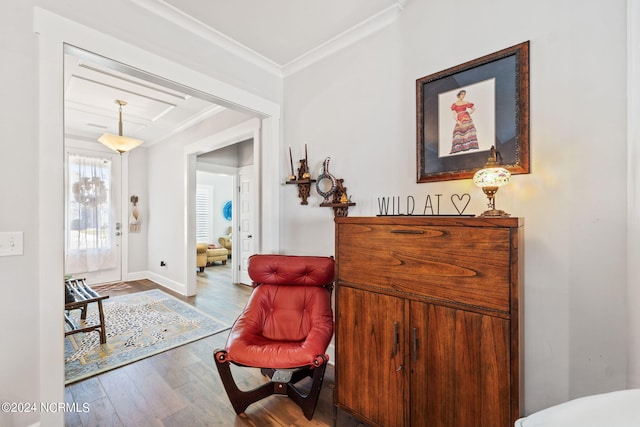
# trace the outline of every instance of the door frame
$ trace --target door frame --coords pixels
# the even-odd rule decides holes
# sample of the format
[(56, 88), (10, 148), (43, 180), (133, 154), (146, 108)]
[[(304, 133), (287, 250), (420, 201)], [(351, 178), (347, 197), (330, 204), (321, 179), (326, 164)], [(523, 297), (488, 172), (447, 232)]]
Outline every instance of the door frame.
[[(64, 49), (66, 43), (142, 70), (149, 71), (166, 79), (183, 84), (219, 100), (222, 105), (235, 107), (262, 117), (262, 139), (266, 148), (260, 161), (265, 165), (261, 191), (261, 198), (279, 199), (278, 179), (280, 168), (280, 104), (266, 99), (186, 67), (179, 63), (148, 51), (36, 6), (34, 10), (33, 32), (37, 35), (38, 57), (38, 178), (38, 287), (39, 323), (38, 340), (39, 395), (42, 402), (64, 402), (64, 364), (62, 304), (51, 304), (50, 301), (63, 301), (63, 289), (64, 237), (61, 225), (64, 219), (63, 171), (64, 167), (64, 95), (62, 90)], [(279, 248), (279, 203), (275, 203), (268, 210), (261, 206), (260, 213), (263, 226), (262, 249), (277, 252)], [(62, 425), (64, 420), (63, 412), (40, 413), (40, 424), (45, 425)], [(195, 250), (192, 259), (195, 266)]]
[[(262, 188), (262, 182), (261, 175), (257, 172), (260, 168), (260, 153), (262, 148), (261, 133), (261, 120), (257, 117), (190, 144), (185, 145), (184, 149), (185, 163), (185, 180), (187, 187), (185, 209), (185, 221), (187, 257), (187, 295), (196, 295), (197, 275), (195, 267), (189, 267), (196, 265), (196, 238), (195, 209), (197, 156), (212, 151), (253, 138), (254, 180), (257, 188)], [(238, 261), (238, 254), (237, 245), (232, 245), (232, 283), (239, 283)], [(261, 230), (265, 227), (261, 227), (257, 223), (254, 227), (256, 237), (254, 248), (262, 248)], [(233, 180), (234, 184), (233, 206), (237, 212), (238, 200), (238, 174), (236, 173)], [(237, 236), (238, 225), (236, 213), (232, 218), (233, 235)], [(254, 211), (261, 211), (258, 197), (253, 200), (258, 202), (254, 207)]]

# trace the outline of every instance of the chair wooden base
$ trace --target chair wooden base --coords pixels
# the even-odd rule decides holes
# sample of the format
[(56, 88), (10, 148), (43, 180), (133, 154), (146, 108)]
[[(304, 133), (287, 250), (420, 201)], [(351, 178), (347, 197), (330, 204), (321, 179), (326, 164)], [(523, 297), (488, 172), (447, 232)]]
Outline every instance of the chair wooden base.
[[(324, 362), (316, 367), (306, 367), (294, 369), (277, 369), (262, 368), (261, 372), (272, 380), (252, 390), (242, 391), (237, 386), (231, 372), (230, 363), (226, 358), (226, 351), (222, 350), (214, 351), (214, 357), (218, 371), (226, 392), (236, 413), (243, 414), (249, 405), (274, 394), (285, 395), (292, 399), (302, 410), (307, 419), (311, 420), (316, 408), (326, 368), (326, 360), (324, 355), (320, 356)], [(312, 384), (307, 394), (303, 394), (294, 384), (307, 377), (312, 378)]]
[[(106, 338), (105, 321), (103, 310), (103, 300), (109, 298), (109, 296), (101, 296), (87, 285), (85, 279), (70, 279), (65, 281), (65, 286), (68, 298), (65, 298), (65, 314), (64, 312), (65, 321), (69, 326), (71, 330), (65, 331), (65, 336), (82, 332), (89, 332), (97, 330), (100, 335), (100, 344), (106, 344)], [(70, 310), (81, 309), (81, 314), (80, 318), (81, 322), (86, 320), (88, 304), (97, 303), (99, 318), (99, 323), (87, 326), (77, 325), (73, 322), (68, 313)]]

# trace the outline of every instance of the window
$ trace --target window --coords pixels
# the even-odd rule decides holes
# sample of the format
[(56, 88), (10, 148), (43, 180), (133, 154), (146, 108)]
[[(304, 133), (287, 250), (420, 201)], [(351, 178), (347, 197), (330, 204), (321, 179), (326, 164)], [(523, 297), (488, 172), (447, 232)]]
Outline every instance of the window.
[(97, 154), (93, 155), (74, 153), (67, 153), (65, 224), (65, 273), (70, 274), (102, 271), (115, 268), (119, 262), (116, 253), (119, 249), (115, 233), (116, 227), (114, 218), (115, 210), (113, 195), (113, 163), (109, 156)]
[(196, 242), (204, 242), (209, 243), (211, 242), (212, 228), (212, 210), (213, 186), (203, 185), (198, 185), (196, 192)]

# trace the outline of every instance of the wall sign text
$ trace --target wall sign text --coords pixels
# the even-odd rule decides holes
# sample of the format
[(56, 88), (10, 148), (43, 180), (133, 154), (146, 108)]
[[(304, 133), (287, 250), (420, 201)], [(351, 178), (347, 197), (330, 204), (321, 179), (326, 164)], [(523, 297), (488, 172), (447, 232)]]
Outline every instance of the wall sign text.
[(423, 203), (421, 199), (417, 201), (414, 196), (407, 196), (405, 199), (400, 196), (394, 196), (378, 197), (378, 216), (418, 215), (434, 215), (463, 215), (471, 200), (471, 196), (466, 192), (461, 195), (457, 194), (452, 194), (448, 199), (441, 194), (427, 195)]

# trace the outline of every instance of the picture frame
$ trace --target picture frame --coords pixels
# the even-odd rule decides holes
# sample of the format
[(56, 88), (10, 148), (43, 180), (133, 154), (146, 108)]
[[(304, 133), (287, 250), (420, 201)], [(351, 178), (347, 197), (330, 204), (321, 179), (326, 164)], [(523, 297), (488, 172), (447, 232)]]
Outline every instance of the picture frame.
[(417, 146), (417, 183), (473, 178), (474, 173), (486, 164), (491, 146), (495, 146), (500, 155), (502, 165), (513, 174), (530, 174), (529, 145), (529, 42), (527, 41), (445, 70), (420, 78), (416, 80)]

